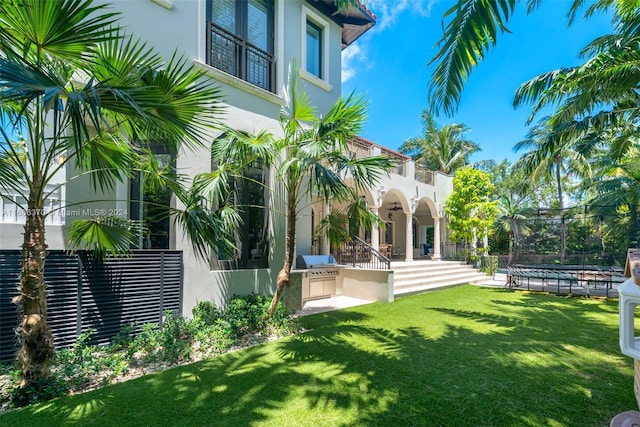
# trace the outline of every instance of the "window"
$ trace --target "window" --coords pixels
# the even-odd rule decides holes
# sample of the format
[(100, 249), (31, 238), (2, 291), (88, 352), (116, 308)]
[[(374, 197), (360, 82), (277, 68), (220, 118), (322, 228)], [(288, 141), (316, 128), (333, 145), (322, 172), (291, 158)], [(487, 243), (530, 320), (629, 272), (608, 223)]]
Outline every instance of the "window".
[(313, 11), (313, 9), (303, 6), (302, 10), (301, 29), (301, 45), (302, 49), (300, 55), (301, 61), (300, 74), (303, 78), (326, 91), (331, 91), (332, 87), (329, 81), (330, 74), (329, 70), (330, 54), (330, 23), (321, 15)]
[(322, 50), (323, 52), (322, 39), (323, 29), (307, 19), (306, 26), (306, 71), (315, 76), (323, 80), (322, 63)]
[[(229, 193), (224, 196), (227, 204), (233, 205), (241, 220), (240, 227), (235, 231), (236, 240), (235, 245), (236, 249), (234, 254), (226, 254), (216, 248), (212, 248), (211, 270), (227, 270), (268, 268), (269, 248), (268, 228), (269, 218), (268, 195), (268, 170), (260, 162), (256, 162), (244, 170), (243, 178), (238, 178), (232, 183)], [(212, 170), (216, 170), (216, 165), (212, 164)]]
[[(168, 187), (160, 187), (150, 184), (148, 180), (143, 179), (143, 173), (138, 173), (130, 182), (130, 198), (129, 205), (130, 219), (140, 222), (141, 229), (138, 234), (137, 248), (144, 249), (169, 249), (171, 244), (170, 239), (170, 232), (171, 228), (170, 215), (172, 192)], [(159, 143), (149, 145), (158, 164), (159, 169), (175, 172), (176, 155), (169, 147)]]
[[(14, 189), (12, 188), (0, 188), (0, 223), (25, 224), (27, 212), (25, 210), (27, 206), (27, 200), (22, 196), (28, 194), (26, 183), (23, 188)], [(48, 184), (45, 188), (45, 194), (47, 194), (44, 207), (44, 211), (46, 215), (45, 224), (61, 225), (65, 224), (65, 214), (63, 196), (64, 184)]]
[(393, 229), (394, 223), (392, 222), (386, 222), (385, 224), (384, 237), (384, 243), (391, 244), (393, 244)]
[(208, 8), (208, 34), (207, 63), (216, 68), (266, 90), (275, 91), (275, 66), (273, 34), (274, 30), (274, 9), (272, 0), (211, 0), (207, 2)]

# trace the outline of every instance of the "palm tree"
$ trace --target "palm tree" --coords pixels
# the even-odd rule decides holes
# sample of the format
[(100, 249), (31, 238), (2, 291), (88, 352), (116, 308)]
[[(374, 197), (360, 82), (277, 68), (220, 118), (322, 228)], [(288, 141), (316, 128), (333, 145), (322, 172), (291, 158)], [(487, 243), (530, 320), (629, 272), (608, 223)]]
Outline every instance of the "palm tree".
[(593, 179), (587, 180), (583, 183), (583, 187), (592, 195), (587, 202), (597, 214), (609, 219), (623, 213), (632, 219), (627, 226), (629, 231), (627, 234), (629, 243), (640, 245), (640, 145), (636, 137), (631, 137), (628, 142), (620, 144), (625, 147), (622, 153), (618, 144), (612, 142), (609, 150), (600, 150), (599, 155), (593, 157), (593, 166), (596, 171)]
[[(45, 218), (56, 213), (45, 209), (50, 192), (48, 185), (59, 171), (67, 170), (90, 178), (93, 190), (103, 193), (128, 178), (133, 169), (142, 169), (143, 159), (152, 157), (150, 143), (161, 141), (176, 151), (182, 143), (191, 146), (202, 144), (217, 116), (219, 92), (184, 59), (174, 57), (167, 62), (142, 43), (135, 41), (116, 26), (117, 15), (108, 11), (106, 5), (95, 5), (89, 0), (7, 0), (0, 3), (0, 106), (4, 123), (0, 136), (0, 190), (21, 194), (27, 203), (18, 207), (26, 213), (19, 292), (16, 302), (19, 314), (18, 334), (20, 347), (17, 357), (23, 385), (47, 378), (54, 351), (52, 334), (47, 323), (47, 292), (43, 274), (46, 254)], [(116, 219), (97, 218), (85, 221), (76, 234), (85, 236), (78, 239), (96, 248), (118, 252), (127, 251), (132, 237), (120, 231)], [(25, 134), (24, 142), (14, 140), (15, 134)]]
[(331, 212), (323, 218), (318, 226), (314, 231), (314, 235), (322, 235), (326, 236), (332, 247), (336, 248), (344, 242), (353, 238), (353, 236), (358, 236), (362, 231), (371, 232), (375, 226), (384, 229), (385, 223), (379, 215), (371, 211), (368, 203), (365, 198), (361, 197), (355, 189), (351, 188), (348, 196), (346, 209), (343, 211), (332, 207)]
[(449, 124), (439, 128), (432, 115), (426, 110), (421, 114), (424, 125), (424, 136), (407, 139), (401, 146), (399, 151), (412, 157), (416, 163), (428, 169), (450, 174), (467, 164), (470, 155), (480, 150), (479, 145), (465, 138), (465, 133), (469, 130), (464, 124)]
[(518, 260), (520, 244), (520, 238), (529, 234), (530, 230), (524, 222), (530, 209), (522, 208), (518, 203), (514, 203), (513, 199), (507, 197), (503, 197), (498, 200), (497, 208), (497, 212), (494, 224), (494, 228), (499, 232), (503, 232), (509, 234), (509, 258), (508, 265), (510, 265)]
[[(518, 3), (524, 3), (528, 14), (536, 9), (542, 2), (538, 0), (524, 0), (520, 2), (516, 0), (458, 0), (443, 16), (444, 35), (438, 42), (439, 49), (434, 57), (430, 60), (429, 65), (435, 65), (429, 85), (429, 100), (434, 112), (444, 111), (448, 115), (455, 113), (466, 81), (471, 72), (484, 58), (496, 43), (499, 35), (509, 31), (507, 25), (514, 13)], [(628, 33), (637, 29), (638, 12), (636, 0), (595, 0), (586, 8), (585, 19), (600, 11), (610, 8), (614, 9), (614, 26)], [(585, 6), (587, 0), (573, 0), (567, 15), (569, 26), (574, 21), (581, 8)]]
[(562, 215), (560, 260), (563, 264), (566, 254), (566, 227), (564, 223), (564, 203), (563, 178), (575, 175), (583, 177), (590, 175), (590, 167), (588, 153), (575, 150), (576, 139), (572, 138), (570, 134), (560, 129), (552, 129), (549, 121), (546, 117), (530, 130), (526, 139), (519, 142), (514, 146), (515, 150), (529, 149), (518, 161), (519, 165), (529, 174), (533, 183), (541, 181), (550, 181), (555, 180), (557, 191), (559, 209)]
[(267, 132), (261, 132), (256, 135), (248, 135), (229, 129), (225, 137), (217, 140), (212, 147), (212, 160), (219, 166), (217, 171), (199, 175), (197, 179), (204, 193), (221, 201), (231, 191), (230, 183), (234, 179), (243, 179), (242, 169), (257, 160), (274, 170), (278, 182), (269, 189), (273, 196), (279, 196), (284, 205), (283, 209), (286, 220), (286, 242), (283, 266), (277, 277), (276, 289), (270, 308), (270, 314), (274, 313), (284, 288), (288, 285), (295, 249), (296, 225), (302, 209), (308, 206), (314, 195), (323, 200), (348, 200), (351, 190), (344, 180), (349, 176), (358, 188), (373, 187), (394, 164), (385, 156), (375, 156), (363, 158), (351, 158), (347, 142), (360, 132), (366, 112), (366, 104), (363, 99), (353, 94), (341, 98), (322, 116), (317, 115), (306, 93), (300, 89), (298, 67), (294, 64), (290, 67), (289, 81), (284, 94), (285, 103), (280, 111), (281, 136), (275, 136)]
[(614, 33), (597, 38), (584, 48), (581, 53), (582, 57), (590, 57), (583, 65), (555, 70), (544, 73), (526, 82), (518, 89), (514, 98), (514, 107), (527, 103), (533, 103), (533, 108), (529, 120), (539, 111), (546, 106), (559, 106), (553, 116), (553, 125), (570, 124), (574, 130), (582, 130), (588, 127), (600, 130), (612, 125), (618, 125), (622, 118), (632, 122), (636, 121), (640, 114), (640, 106), (637, 99), (636, 89), (640, 83), (640, 74), (636, 65), (640, 57), (638, 42), (640, 38), (640, 13), (635, 2), (631, 8), (625, 9), (622, 2), (616, 2), (618, 7), (614, 22)]

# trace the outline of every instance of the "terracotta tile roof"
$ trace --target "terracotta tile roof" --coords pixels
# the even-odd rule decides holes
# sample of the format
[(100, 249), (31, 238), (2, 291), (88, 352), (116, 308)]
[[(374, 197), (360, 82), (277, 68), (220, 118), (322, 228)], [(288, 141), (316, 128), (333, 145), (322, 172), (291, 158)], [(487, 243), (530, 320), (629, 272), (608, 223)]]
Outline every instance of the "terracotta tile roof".
[(388, 152), (397, 157), (402, 158), (406, 160), (411, 160), (411, 157), (403, 154), (397, 151), (393, 150), (389, 148), (376, 143), (360, 136), (355, 136), (355, 140), (364, 145), (369, 145), (377, 147), (384, 151)]

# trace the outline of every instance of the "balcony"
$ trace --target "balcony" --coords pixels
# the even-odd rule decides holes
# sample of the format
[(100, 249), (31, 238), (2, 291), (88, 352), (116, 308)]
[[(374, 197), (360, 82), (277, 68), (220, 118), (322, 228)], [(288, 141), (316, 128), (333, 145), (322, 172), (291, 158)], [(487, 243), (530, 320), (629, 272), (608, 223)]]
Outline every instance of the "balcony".
[(409, 157), (390, 149), (381, 146), (381, 153), (387, 156), (394, 161), (395, 165), (390, 172), (401, 176), (406, 176), (406, 170), (405, 163), (409, 158)]
[(371, 143), (365, 143), (359, 139), (355, 138), (347, 142), (348, 147), (352, 158), (365, 158), (371, 155)]
[(207, 63), (213, 67), (224, 72), (270, 92), (275, 93), (275, 57), (245, 40), (209, 21), (207, 35)]
[(434, 172), (430, 170), (416, 165), (415, 168), (415, 180), (429, 185), (434, 185)]

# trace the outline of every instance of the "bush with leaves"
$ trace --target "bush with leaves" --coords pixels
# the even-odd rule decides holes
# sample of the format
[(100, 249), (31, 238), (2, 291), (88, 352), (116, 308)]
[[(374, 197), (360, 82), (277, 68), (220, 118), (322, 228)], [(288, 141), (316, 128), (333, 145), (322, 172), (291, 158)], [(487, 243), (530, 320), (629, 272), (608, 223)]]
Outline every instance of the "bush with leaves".
[(273, 317), (269, 317), (269, 306), (272, 298), (253, 294), (245, 296), (234, 296), (223, 311), (210, 302), (199, 302), (192, 311), (193, 319), (176, 316), (170, 311), (166, 311), (162, 328), (152, 323), (143, 324), (135, 335), (136, 325), (125, 325), (108, 346), (97, 346), (92, 343), (95, 330), (90, 329), (79, 335), (75, 344), (71, 348), (62, 349), (57, 352), (50, 380), (32, 384), (20, 389), (20, 371), (10, 366), (0, 366), (0, 404), (5, 405), (10, 401), (12, 406), (22, 406), (86, 389), (88, 385), (94, 386), (107, 383), (128, 373), (132, 368), (147, 364), (176, 364), (224, 353), (234, 346), (243, 346), (263, 341), (260, 337), (281, 336), (299, 332), (300, 326), (283, 305), (279, 304)]

